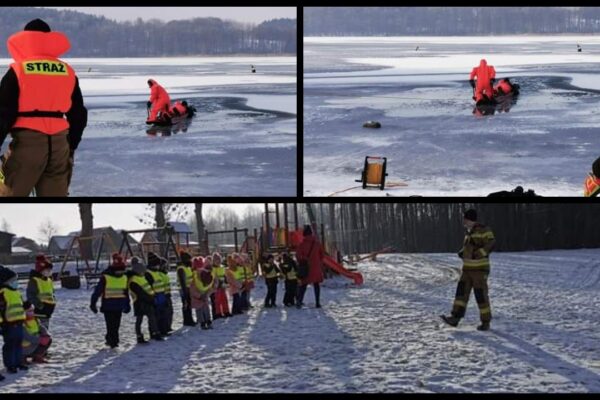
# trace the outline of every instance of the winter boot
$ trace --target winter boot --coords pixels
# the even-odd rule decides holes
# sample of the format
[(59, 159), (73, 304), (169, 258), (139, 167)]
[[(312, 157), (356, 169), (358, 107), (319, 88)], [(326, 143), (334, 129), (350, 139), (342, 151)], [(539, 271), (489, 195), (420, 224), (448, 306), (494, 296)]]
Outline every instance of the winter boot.
[(449, 316), (441, 315), (442, 320), (452, 327), (457, 327), (461, 319), (453, 316)]
[(140, 344), (146, 344), (149, 342), (142, 336), (144, 335), (141, 335), (137, 337), (137, 343)]
[(18, 369), (24, 371), (26, 371), (30, 368), (27, 365), (23, 364), (22, 364), (18, 366)]
[(0, 382), (6, 379), (5, 378), (4, 376), (0, 374)]
[(316, 306), (316, 308), (322, 308), (320, 303), (317, 303)]
[(7, 367), (7, 372), (12, 373), (10, 374), (14, 374), (18, 372), (18, 369), (15, 367)]
[(488, 322), (484, 322), (476, 328), (478, 329), (476, 330), (481, 331), (489, 331), (490, 329), (490, 323)]
[(37, 355), (33, 357), (33, 362), (36, 363), (42, 364), (44, 363), (48, 363), (48, 361), (41, 355)]
[(151, 339), (152, 339), (156, 341), (165, 341), (165, 338), (158, 333), (157, 333), (153, 335), (152, 334)]

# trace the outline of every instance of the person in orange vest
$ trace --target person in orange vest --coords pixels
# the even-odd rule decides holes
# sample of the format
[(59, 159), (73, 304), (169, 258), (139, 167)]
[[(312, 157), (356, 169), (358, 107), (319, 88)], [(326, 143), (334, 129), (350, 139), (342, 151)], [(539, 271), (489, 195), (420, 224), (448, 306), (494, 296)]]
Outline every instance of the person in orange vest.
[(592, 172), (588, 176), (584, 184), (584, 197), (600, 197), (600, 157), (595, 160), (592, 166)]
[(57, 58), (70, 49), (70, 42), (63, 33), (52, 31), (46, 22), (37, 19), (28, 23), (23, 30), (9, 37), (7, 43), (9, 52), (14, 60), (0, 83), (0, 147), (9, 133), (13, 139), (3, 160), (0, 176), (0, 195), (28, 197), (34, 188), (37, 196), (67, 196), (74, 163), (74, 153), (78, 146), (87, 123), (87, 115), (77, 77), (70, 65)]
[(509, 79), (510, 78), (504, 78), (499, 80), (499, 81), (495, 86), (494, 84), (493, 90), (495, 95), (505, 95), (513, 92), (513, 87)]
[(166, 90), (153, 79), (148, 79), (148, 85), (151, 90), (149, 102), (148, 100), (147, 104), (147, 108), (151, 109), (147, 122), (148, 123), (152, 123), (157, 121), (160, 113), (167, 113), (170, 109), (170, 98)]
[(474, 98), (476, 102), (493, 100), (493, 83), (495, 79), (495, 70), (493, 66), (488, 66), (486, 59), (481, 59), (479, 66), (473, 68), (469, 78), (471, 86), (475, 89)]
[(45, 354), (52, 343), (52, 339), (49, 333), (42, 324), (40, 324), (34, 313), (34, 308), (32, 304), (26, 301), (24, 305), (26, 316), (24, 323), (24, 335), (22, 343), (23, 351), (23, 364), (28, 364), (27, 358), (31, 358), (34, 363), (46, 363)]
[(16, 273), (4, 266), (0, 266), (0, 321), (2, 321), (0, 325), (3, 337), (4, 343), (2, 351), (3, 355), (3, 362), (8, 372), (12, 374), (16, 373), (20, 370), (27, 370), (28, 368), (23, 362), (22, 340), (24, 335), (23, 330), (23, 324), (26, 318), (22, 298), (19, 290), (19, 286)]
[(186, 101), (176, 101), (172, 107), (171, 106), (170, 113), (174, 116), (182, 116), (187, 114), (188, 109), (188, 105)]
[(98, 311), (96, 304), (99, 298), (102, 298), (100, 311), (104, 314), (107, 332), (105, 336), (106, 345), (115, 348), (119, 346), (119, 331), (121, 322), (122, 314), (131, 312), (131, 308), (128, 290), (128, 279), (125, 274), (126, 266), (122, 256), (118, 253), (112, 254), (112, 262), (107, 269), (103, 271), (99, 281), (91, 297), (90, 310), (96, 314)]

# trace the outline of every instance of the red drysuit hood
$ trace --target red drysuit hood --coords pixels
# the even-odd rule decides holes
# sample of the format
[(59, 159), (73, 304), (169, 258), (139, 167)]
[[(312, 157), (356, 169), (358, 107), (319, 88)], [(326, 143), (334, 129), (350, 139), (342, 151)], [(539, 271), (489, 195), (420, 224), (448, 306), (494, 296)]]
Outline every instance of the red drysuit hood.
[(44, 56), (56, 58), (68, 51), (71, 46), (70, 42), (66, 35), (60, 32), (21, 31), (9, 37), (7, 41), (7, 47), (9, 52), (15, 61), (18, 62), (26, 58), (34, 56)]
[(484, 68), (487, 67), (487, 61), (484, 59), (483, 58), (480, 62), (480, 68)]

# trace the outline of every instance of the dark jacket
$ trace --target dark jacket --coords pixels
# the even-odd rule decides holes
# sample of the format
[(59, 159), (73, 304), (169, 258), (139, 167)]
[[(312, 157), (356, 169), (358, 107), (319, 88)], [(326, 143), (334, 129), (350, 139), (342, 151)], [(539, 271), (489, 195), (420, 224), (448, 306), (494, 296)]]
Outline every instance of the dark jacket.
[[(186, 286), (186, 284), (185, 273), (183, 269), (178, 269), (177, 272), (177, 277), (180, 289), (180, 294), (183, 300), (188, 299), (189, 301), (190, 295), (190, 288)], [(184, 264), (187, 268), (189, 266), (185, 264)]]
[[(145, 315), (145, 311), (149, 307), (154, 307), (154, 296), (150, 295), (144, 291), (142, 287), (137, 284), (133, 282), (127, 285), (131, 291), (136, 295), (137, 299), (134, 303), (134, 315), (137, 316), (141, 315)], [(131, 271), (127, 272), (128, 278), (136, 274)]]
[[(297, 264), (294, 260), (290, 258), (291, 259), (285, 260), (280, 264), (280, 269), (286, 280), (288, 280), (286, 275), (292, 271), (297, 272), (298, 267)], [(292, 279), (295, 280), (297, 279)]]
[(45, 278), (41, 273), (34, 270), (30, 271), (29, 279), (26, 291), (26, 300), (33, 304), (35, 308), (34, 312), (37, 316), (42, 315), (50, 319), (55, 309), (55, 305), (52, 305), (43, 303), (39, 300), (37, 283), (33, 278)]
[(106, 269), (102, 274), (98, 283), (96, 286), (91, 298), (91, 304), (95, 305), (100, 297), (102, 300), (100, 311), (104, 313), (107, 312), (123, 312), (127, 313), (131, 310), (130, 301), (128, 293), (126, 298), (116, 299), (112, 298), (106, 299), (104, 297), (104, 292), (106, 285), (106, 280), (105, 275), (109, 275), (115, 277), (117, 277), (112, 269)]
[[(1, 147), (8, 133), (16, 121), (17, 117), (19, 97), (19, 86), (17, 77), (12, 68), (9, 68), (0, 83), (0, 147)], [(71, 99), (72, 103), (71, 109), (65, 114), (70, 125), (69, 130), (68, 139), (71, 151), (75, 151), (80, 143), (83, 132), (87, 124), (87, 110), (84, 105), (83, 100), (77, 77)]]

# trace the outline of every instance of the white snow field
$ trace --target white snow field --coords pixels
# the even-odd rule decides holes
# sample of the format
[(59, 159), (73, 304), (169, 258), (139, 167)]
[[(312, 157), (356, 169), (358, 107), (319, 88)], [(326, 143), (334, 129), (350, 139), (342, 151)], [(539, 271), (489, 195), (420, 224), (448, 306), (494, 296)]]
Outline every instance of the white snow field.
[[(581, 196), (584, 181), (593, 161), (599, 156), (600, 137), (597, 133), (600, 122), (600, 36), (560, 36), (440, 37), (309, 37), (304, 39), (304, 190), (306, 196), (326, 196), (357, 185), (354, 180), (359, 179), (365, 156), (384, 156), (388, 158), (389, 181), (403, 181), (409, 185), (384, 191), (359, 189), (337, 193), (338, 196), (484, 196), (495, 191), (510, 190), (519, 185), (545, 196)], [(474, 116), (471, 86), (468, 82), (469, 74), (482, 57), (496, 67), (497, 78), (509, 77), (521, 86), (521, 94), (508, 111), (486, 116)], [(382, 129), (366, 129), (361, 126), (370, 119), (382, 123)], [(580, 44), (584, 52), (576, 52), (576, 44)]]
[[(349, 281), (340, 277), (326, 282), (322, 290), (323, 308), (315, 310), (312, 289), (307, 292), (307, 309), (263, 309), (260, 305), (265, 292), (262, 280), (252, 296), (254, 307), (248, 315), (215, 321), (213, 331), (203, 331), (198, 328), (182, 328), (178, 299), (174, 325), (178, 331), (165, 342), (141, 346), (134, 345), (133, 317), (127, 314), (122, 321), (120, 349), (110, 351), (104, 347), (104, 324), (102, 316), (93, 314), (88, 310), (90, 291), (57, 289), (59, 304), (51, 323), (55, 343), (51, 351), (51, 364), (33, 366), (28, 372), (9, 376), (0, 386), (0, 392), (368, 392), (600, 392), (600, 334), (598, 312), (600, 305), (600, 249), (493, 254), (490, 293), (494, 318), (491, 332), (477, 332), (478, 312), (473, 296), (465, 319), (458, 329), (444, 326), (437, 315), (450, 311), (460, 266), (455, 254), (391, 254), (358, 265), (366, 280), (363, 287), (349, 287)], [(281, 285), (277, 301), (281, 305)]]
[[(74, 68), (78, 75), (88, 113), (88, 126), (75, 156), (75, 168), (70, 189), (70, 196), (296, 196), (297, 121), (296, 116), (296, 57), (247, 56), (231, 57), (143, 58), (65, 58)], [(145, 123), (147, 117), (146, 104), (150, 93), (147, 84), (149, 78), (156, 79), (169, 93), (172, 101), (185, 100), (197, 108), (197, 114), (193, 119), (169, 128), (149, 128)], [(11, 60), (1, 59), (0, 74), (4, 73)], [(251, 64), (256, 67), (256, 74), (251, 74)]]

